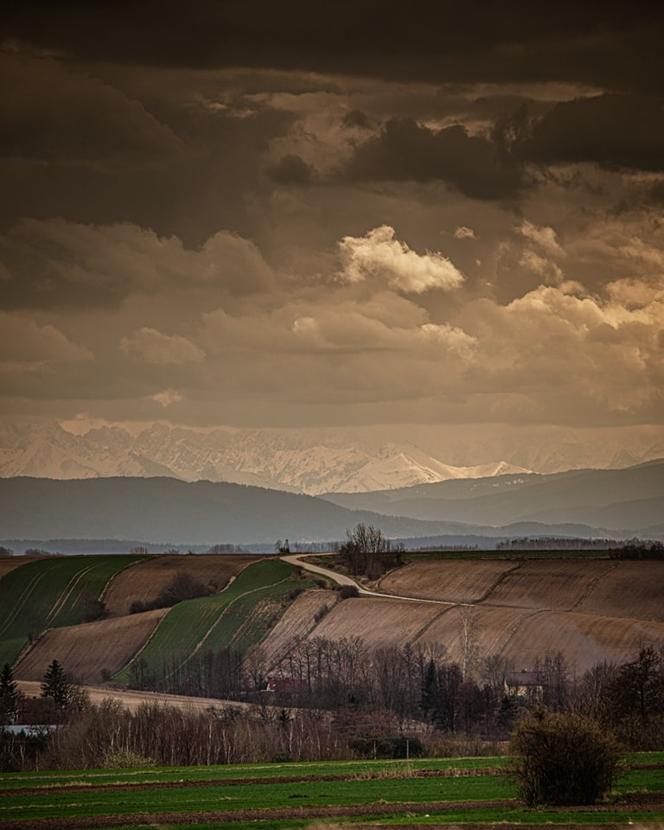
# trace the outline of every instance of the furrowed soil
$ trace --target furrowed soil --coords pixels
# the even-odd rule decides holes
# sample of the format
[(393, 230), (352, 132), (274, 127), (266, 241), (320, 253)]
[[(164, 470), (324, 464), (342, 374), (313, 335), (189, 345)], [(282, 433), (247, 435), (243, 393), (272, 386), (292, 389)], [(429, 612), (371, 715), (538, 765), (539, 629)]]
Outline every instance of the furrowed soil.
[(81, 623), (85, 617), (89, 601), (100, 599), (109, 583), (114, 576), (137, 561), (141, 557), (120, 555), (112, 556), (83, 556), (47, 557), (30, 562), (5, 574), (0, 580), (0, 664), (14, 663), (21, 652), (28, 644), (30, 635), (55, 626), (69, 626)]
[(271, 631), (266, 639), (260, 646), (262, 655), (271, 667), (276, 664), (287, 655), (295, 643), (305, 638), (316, 626), (318, 621), (324, 617), (339, 599), (338, 592), (320, 589), (313, 589), (302, 594), (292, 603)]
[(109, 676), (119, 671), (146, 642), (169, 609), (158, 609), (142, 613), (68, 627), (49, 629), (18, 664), (14, 674), (20, 680), (40, 680), (44, 675), (49, 664), (55, 659), (65, 666), (70, 674), (84, 684), (103, 681), (102, 672), (108, 672)]
[(216, 592), (221, 591), (231, 578), (260, 557), (250, 555), (216, 554), (199, 554), (195, 555), (169, 555), (159, 556), (145, 560), (115, 578), (109, 587), (104, 599), (109, 613), (116, 615), (127, 615), (134, 602), (150, 603), (156, 600), (165, 587), (179, 574), (184, 573)]
[[(312, 612), (314, 604), (303, 601), (289, 609), (288, 624), (293, 631), (306, 632), (309, 639), (320, 637), (338, 640), (358, 635), (370, 646), (418, 644), (443, 647), (451, 660), (461, 662), (470, 639), (482, 658), (500, 655), (516, 667), (529, 667), (547, 654), (561, 652), (574, 670), (582, 672), (603, 660), (626, 662), (645, 644), (664, 645), (664, 562), (629, 562), (606, 559), (573, 560), (548, 558), (535, 560), (463, 560), (419, 559), (389, 573), (374, 587), (376, 591), (427, 600), (421, 604), (396, 598), (360, 597), (335, 604), (317, 625)], [(286, 650), (283, 638), (273, 644), (271, 633), (262, 644), (265, 651), (283, 655)], [(452, 604), (435, 606), (431, 600)]]

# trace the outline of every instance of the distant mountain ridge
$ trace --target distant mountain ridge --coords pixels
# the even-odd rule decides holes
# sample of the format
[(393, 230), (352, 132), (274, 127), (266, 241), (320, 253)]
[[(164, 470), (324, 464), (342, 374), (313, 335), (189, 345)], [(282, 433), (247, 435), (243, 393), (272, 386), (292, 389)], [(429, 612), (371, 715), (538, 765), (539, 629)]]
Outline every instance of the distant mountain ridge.
[[(307, 542), (342, 540), (347, 529), (360, 522), (376, 524), (391, 538), (480, 537), (485, 540), (523, 536), (577, 536), (587, 538), (625, 538), (636, 535), (659, 537), (664, 513), (664, 462), (654, 462), (625, 470), (577, 471), (549, 476), (511, 476), (447, 482), (379, 493), (339, 494), (323, 498), (231, 483), (185, 482), (173, 478), (118, 477), (60, 480), (23, 477), (0, 480), (0, 539), (136, 539), (165, 543), (203, 545), (218, 543), (243, 544), (273, 544), (278, 537)], [(594, 517), (604, 520), (600, 525), (587, 520)], [(556, 522), (545, 519), (555, 514)]]
[(618, 531), (627, 528), (641, 532), (661, 524), (661, 518), (664, 514), (664, 460), (655, 460), (623, 469), (601, 470), (576, 470), (548, 475), (536, 474), (512, 475), (461, 481), (449, 481), (379, 492), (354, 494), (327, 494), (322, 497), (336, 504), (352, 509), (370, 510), (387, 515), (415, 518), (426, 521), (450, 521), (501, 526), (519, 522), (538, 522), (546, 524), (576, 523)]

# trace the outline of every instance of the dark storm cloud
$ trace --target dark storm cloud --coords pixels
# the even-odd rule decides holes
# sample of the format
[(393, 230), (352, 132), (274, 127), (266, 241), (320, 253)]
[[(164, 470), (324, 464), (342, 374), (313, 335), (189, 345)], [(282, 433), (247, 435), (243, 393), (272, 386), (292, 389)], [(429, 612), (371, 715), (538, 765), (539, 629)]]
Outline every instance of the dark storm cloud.
[(469, 196), (484, 199), (496, 199), (515, 195), (522, 184), (522, 173), (519, 166), (493, 142), (487, 138), (469, 135), (464, 127), (457, 125), (438, 131), (429, 130), (410, 119), (393, 119), (388, 121), (381, 133), (360, 147), (347, 170), (347, 176), (357, 180), (407, 180), (418, 181), (441, 180)]
[(520, 157), (528, 161), (547, 164), (591, 162), (610, 169), (628, 168), (637, 170), (664, 171), (664, 106), (660, 99), (646, 96), (606, 94), (594, 97), (573, 100), (558, 103), (544, 116), (530, 124), (524, 123), (516, 128), (517, 136), (515, 150)]
[(376, 77), (450, 82), (571, 80), (617, 88), (661, 88), (663, 78), (658, 27), (664, 10), (654, 4), (614, 2), (561, 2), (535, 8), (528, 2), (488, 3), (474, 0), (461, 4), (447, 0), (434, 4), (420, 0), (404, 5), (379, 3), (374, 0), (346, 0), (312, 7), (309, 2), (214, 2), (207, 0), (185, 4), (159, 0), (128, 4), (124, 2), (34, 2), (23, 0), (11, 3), (5, 24), (7, 34), (45, 49), (60, 50), (85, 60), (187, 67), (251, 66), (371, 75)]
[(132, 222), (164, 234), (177, 233), (187, 244), (198, 245), (223, 226), (246, 234), (246, 205), (243, 194), (263, 188), (262, 158), (270, 140), (281, 134), (293, 117), (288, 113), (257, 106), (245, 117), (206, 100), (167, 101), (161, 105), (150, 95), (149, 106), (97, 77), (52, 59), (0, 52), (0, 172), (4, 197), (0, 202), (0, 228), (9, 228), (21, 217), (40, 218), (61, 217), (70, 221), (99, 223)]
[(0, 53), (0, 76), (4, 80), (0, 89), (0, 156), (87, 161), (118, 158), (149, 158), (178, 151), (181, 143), (174, 133), (145, 110), (139, 102), (130, 100), (121, 92), (97, 79), (66, 70), (54, 60), (22, 58), (16, 55)]
[(279, 184), (290, 185), (305, 185), (310, 183), (312, 179), (312, 171), (310, 166), (299, 156), (295, 154), (289, 154), (282, 158), (267, 170), (272, 180)]
[(371, 122), (367, 115), (360, 110), (352, 110), (345, 115), (342, 122), (344, 127), (351, 128), (364, 128), (368, 129), (371, 128)]

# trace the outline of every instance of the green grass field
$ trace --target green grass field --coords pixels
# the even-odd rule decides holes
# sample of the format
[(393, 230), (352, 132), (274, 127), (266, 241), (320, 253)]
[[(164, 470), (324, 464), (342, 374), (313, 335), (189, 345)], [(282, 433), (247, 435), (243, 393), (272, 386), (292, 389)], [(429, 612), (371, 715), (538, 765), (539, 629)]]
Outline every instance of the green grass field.
[[(244, 650), (260, 641), (274, 621), (274, 613), (277, 608), (283, 610), (289, 594), (298, 589), (307, 589), (314, 585), (313, 580), (301, 575), (301, 571), (277, 559), (261, 561), (249, 566), (222, 592), (205, 597), (184, 601), (174, 606), (161, 622), (155, 634), (140, 654), (148, 669), (156, 669), (172, 660), (193, 654), (200, 649), (216, 650), (233, 645)], [(129, 663), (113, 678), (119, 682), (129, 682)]]
[(74, 625), (83, 621), (87, 601), (100, 597), (108, 581), (117, 573), (142, 557), (128, 555), (78, 556), (46, 558), (28, 563), (5, 574), (0, 581), (0, 664), (13, 663), (27, 643), (31, 634), (36, 634), (48, 627)]
[[(659, 769), (630, 769), (621, 776), (613, 798), (639, 792), (641, 800), (651, 795), (653, 804), (645, 805), (642, 801), (632, 806), (609, 802), (599, 811), (554, 809), (529, 810), (511, 802), (517, 795), (514, 781), (508, 775), (492, 776), (482, 772), (510, 763), (506, 758), (420, 759), (416, 761), (338, 762), (260, 765), (233, 765), (224, 767), (0, 774), (0, 828), (21, 820), (22, 826), (48, 818), (54, 823), (77, 817), (95, 827), (95, 818), (118, 816), (118, 826), (142, 826), (131, 819), (135, 814), (162, 814), (160, 825), (185, 827), (202, 814), (209, 813), (212, 820), (206, 827), (244, 827), (252, 817), (251, 827), (270, 828), (307, 826), (318, 808), (329, 821), (337, 809), (345, 821), (370, 820), (373, 808), (380, 824), (461, 822), (594, 823), (664, 820), (664, 753), (632, 755), (628, 760), (631, 764), (662, 763)], [(415, 770), (460, 770), (477, 769), (475, 777), (412, 777)], [(291, 819), (269, 813), (304, 807), (310, 814), (301, 820), (296, 809)], [(183, 786), (158, 788), (158, 782), (181, 782)], [(213, 813), (224, 810), (226, 821), (215, 823)], [(296, 776), (302, 780), (287, 782), (272, 779)], [(321, 776), (344, 776), (339, 780), (323, 780)], [(20, 793), (20, 788), (41, 788), (37, 791)], [(75, 791), (60, 790), (67, 785), (80, 787)], [(384, 775), (370, 779), (367, 773)], [(458, 806), (468, 801), (468, 809)]]

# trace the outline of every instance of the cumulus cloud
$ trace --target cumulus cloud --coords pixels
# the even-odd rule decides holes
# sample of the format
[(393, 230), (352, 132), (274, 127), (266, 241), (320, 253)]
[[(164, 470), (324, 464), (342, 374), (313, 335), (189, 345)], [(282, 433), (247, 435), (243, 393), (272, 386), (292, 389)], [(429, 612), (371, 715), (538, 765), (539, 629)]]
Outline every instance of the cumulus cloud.
[(564, 279), (564, 274), (560, 267), (554, 262), (540, 255), (531, 249), (526, 249), (520, 256), (519, 263), (523, 268), (548, 282), (561, 283)]
[(454, 232), (454, 237), (457, 239), (477, 239), (475, 232), (472, 228), (465, 226), (458, 226)]
[(182, 401), (183, 397), (181, 393), (174, 389), (169, 388), (153, 394), (149, 396), (149, 400), (153, 401), (163, 408), (167, 408)]
[(564, 256), (564, 251), (558, 243), (556, 232), (552, 227), (544, 226), (538, 226), (529, 221), (525, 220), (518, 228), (519, 233), (527, 239), (534, 243), (539, 247), (547, 254), (554, 257), (560, 257)]
[(181, 364), (202, 362), (205, 358), (205, 352), (186, 338), (178, 335), (167, 335), (149, 327), (142, 327), (129, 336), (121, 339), (120, 346), (125, 353), (136, 359), (155, 364)]
[(411, 250), (406, 243), (398, 240), (394, 228), (384, 225), (371, 230), (362, 237), (345, 236), (339, 243), (339, 251), (343, 266), (340, 276), (343, 281), (354, 284), (375, 277), (385, 279), (390, 286), (399, 290), (418, 294), (431, 290), (449, 290), (459, 287), (465, 278), (452, 262), (439, 252), (429, 252), (419, 254)]

